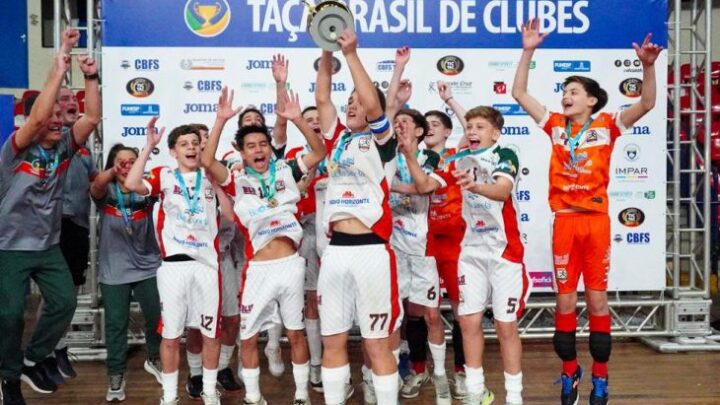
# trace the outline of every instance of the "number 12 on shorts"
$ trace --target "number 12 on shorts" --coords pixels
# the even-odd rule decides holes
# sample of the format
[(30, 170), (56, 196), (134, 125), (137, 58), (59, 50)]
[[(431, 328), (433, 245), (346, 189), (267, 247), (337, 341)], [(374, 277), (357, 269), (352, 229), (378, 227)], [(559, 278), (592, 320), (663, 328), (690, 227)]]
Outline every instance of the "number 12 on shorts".
[(201, 315), (201, 325), (205, 330), (210, 331), (211, 329), (211, 324), (213, 323), (214, 317), (212, 316)]
[(369, 316), (371, 320), (371, 331), (375, 331), (377, 325), (380, 320), (381, 320), (381, 324), (379, 326), (380, 330), (384, 330), (388, 319), (388, 313), (376, 313), (374, 314), (369, 314)]

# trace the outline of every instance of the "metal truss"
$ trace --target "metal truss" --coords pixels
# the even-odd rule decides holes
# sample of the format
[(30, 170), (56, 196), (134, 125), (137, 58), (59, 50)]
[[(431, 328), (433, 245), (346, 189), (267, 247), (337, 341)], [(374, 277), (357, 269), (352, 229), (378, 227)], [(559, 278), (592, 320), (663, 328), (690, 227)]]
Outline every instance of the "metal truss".
[[(710, 142), (703, 144), (697, 139), (700, 133), (710, 134), (710, 94), (701, 90), (711, 88), (710, 77), (711, 50), (712, 0), (669, 0), (669, 60), (671, 75), (667, 96), (669, 101), (667, 158), (672, 171), (668, 178), (666, 290), (659, 292), (640, 292), (608, 293), (613, 337), (635, 337), (661, 352), (700, 350), (720, 350), (720, 336), (712, 336), (709, 324), (710, 242), (710, 184), (709, 180)], [(102, 360), (106, 357), (105, 346), (104, 316), (97, 287), (97, 215), (94, 206), (91, 221), (91, 260), (87, 283), (79, 297), (78, 308), (67, 336), (73, 354), (83, 360)], [(554, 330), (555, 301), (553, 294), (533, 294), (519, 323), (522, 340), (551, 338)], [(99, 0), (86, 0), (88, 13), (87, 48), (78, 52), (92, 54), (100, 64), (102, 16)], [(72, 16), (72, 3), (79, 0), (55, 0), (55, 44), (59, 47), (60, 33), (65, 26), (75, 25)], [(138, 304), (133, 304), (131, 311), (131, 325), (128, 337), (130, 344), (145, 344)], [(589, 323), (583, 297), (578, 300), (579, 312), (578, 337), (589, 336)], [(452, 311), (448, 303), (442, 305), (447, 338), (451, 337)], [(100, 168), (102, 153), (102, 128), (98, 127), (94, 151)], [(484, 324), (487, 338), (496, 339), (493, 323), (487, 319)], [(353, 339), (359, 339), (359, 333), (353, 331)]]

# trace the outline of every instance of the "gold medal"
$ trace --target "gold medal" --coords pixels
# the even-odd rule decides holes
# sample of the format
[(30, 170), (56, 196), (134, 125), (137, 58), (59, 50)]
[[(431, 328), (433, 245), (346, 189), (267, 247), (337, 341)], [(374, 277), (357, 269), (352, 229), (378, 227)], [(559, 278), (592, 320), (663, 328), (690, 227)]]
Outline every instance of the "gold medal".
[(330, 160), (327, 165), (328, 171), (328, 172), (332, 174), (333, 173), (338, 169), (338, 164), (336, 161), (332, 160)]
[(406, 195), (402, 197), (401, 204), (406, 207), (409, 207), (411, 203), (411, 198), (408, 196)]
[(277, 199), (274, 198), (270, 198), (268, 201), (268, 206), (271, 208), (276, 208), (278, 206), (278, 202)]

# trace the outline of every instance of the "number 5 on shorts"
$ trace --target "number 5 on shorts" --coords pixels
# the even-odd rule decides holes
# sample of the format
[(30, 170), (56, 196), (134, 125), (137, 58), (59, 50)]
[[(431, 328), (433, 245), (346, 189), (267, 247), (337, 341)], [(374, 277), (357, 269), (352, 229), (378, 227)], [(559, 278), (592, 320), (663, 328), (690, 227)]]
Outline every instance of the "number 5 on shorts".
[(507, 314), (511, 314), (516, 312), (517, 302), (518, 304), (518, 299), (516, 298), (511, 298), (513, 297), (509, 298), (508, 297), (507, 308), (508, 306), (507, 313)]
[(375, 331), (375, 328), (379, 320), (382, 319), (382, 322), (380, 326), (380, 330), (384, 330), (388, 317), (388, 313), (378, 313), (374, 314), (368, 314), (372, 321), (371, 324), (371, 331)]

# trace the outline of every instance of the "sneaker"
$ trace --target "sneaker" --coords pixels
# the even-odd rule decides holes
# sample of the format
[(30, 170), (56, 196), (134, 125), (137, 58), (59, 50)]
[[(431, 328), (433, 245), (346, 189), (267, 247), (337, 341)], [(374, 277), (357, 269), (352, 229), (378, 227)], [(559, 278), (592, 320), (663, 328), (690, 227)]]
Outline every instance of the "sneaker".
[(593, 388), (590, 394), (589, 403), (591, 405), (604, 405), (608, 404), (609, 400), (608, 379), (599, 377), (592, 376), (592, 380)]
[(313, 390), (320, 393), (324, 392), (323, 385), (321, 375), (321, 365), (310, 365), (310, 385)]
[(363, 379), (362, 386), (364, 402), (365, 405), (373, 405), (377, 404), (377, 399), (373, 383), (371, 379), (369, 380)]
[(147, 358), (144, 364), (144, 370), (155, 377), (156, 381), (162, 386), (162, 366), (159, 358)]
[(400, 391), (402, 397), (407, 399), (414, 398), (420, 395), (420, 391), (425, 383), (429, 380), (429, 374), (427, 368), (424, 372), (418, 374), (413, 370), (407, 378), (404, 383)]
[(68, 348), (66, 347), (59, 350), (55, 350), (55, 357), (57, 362), (57, 366), (58, 370), (62, 376), (66, 379), (71, 379), (76, 377), (77, 375), (70, 362), (68, 355)]
[(108, 389), (106, 395), (106, 402), (120, 402), (126, 400), (125, 389), (126, 383), (123, 374), (118, 374), (114, 375), (110, 375), (108, 378)]
[(293, 405), (311, 405), (310, 399), (309, 398), (305, 399), (296, 399), (298, 398), (294, 399)]
[(433, 381), (435, 388), (436, 405), (451, 405), (452, 401), (447, 374), (442, 376), (434, 376)]
[(58, 370), (57, 361), (55, 357), (49, 356), (40, 364), (46, 376), (53, 382), (57, 385), (65, 384), (65, 380)]
[(466, 376), (464, 371), (458, 371), (460, 372), (455, 372), (453, 378), (452, 391), (451, 391), (453, 399), (460, 400), (464, 399), (467, 394), (467, 390), (465, 380), (466, 380)]
[(204, 391), (201, 395), (202, 399), (204, 405), (219, 405), (221, 404), (220, 399), (220, 394), (217, 390), (213, 390), (215, 391), (207, 395)]
[(468, 394), (463, 398), (462, 403), (464, 405), (490, 405), (494, 400), (494, 395), (491, 391), (486, 388), (482, 394)]
[(193, 377), (188, 376), (188, 381), (186, 385), (186, 391), (191, 399), (196, 400), (200, 400), (203, 389), (202, 375), (198, 375)]
[(284, 373), (285, 367), (282, 357), (282, 353), (280, 348), (274, 349), (268, 348), (266, 345), (264, 352), (268, 360), (268, 367), (271, 374), (276, 377), (280, 377)]
[(243, 399), (242, 404), (243, 405), (267, 405), (267, 401), (263, 398), (265, 397), (261, 397), (259, 400), (254, 402), (250, 401), (246, 398)]
[(27, 405), (22, 394), (20, 380), (11, 381), (3, 380), (2, 383), (2, 387), (0, 393), (0, 397), (2, 400), (4, 405)]
[(160, 405), (178, 405), (179, 401), (180, 400), (176, 397), (174, 400), (170, 401), (164, 401), (161, 397), (160, 401)]
[(577, 405), (579, 400), (578, 387), (582, 378), (583, 374), (583, 369), (579, 365), (575, 373), (571, 376), (565, 374), (561, 374), (560, 382), (562, 383), (561, 400), (561, 405)]
[(231, 369), (228, 367), (224, 369), (219, 371), (218, 370), (217, 379), (218, 384), (222, 387), (224, 391), (237, 391), (242, 388), (240, 384), (236, 381), (234, 377)]
[(57, 389), (57, 385), (51, 380), (48, 377), (45, 373), (40, 363), (39, 363), (31, 367), (24, 365), (22, 369), (21, 380), (30, 386), (35, 391), (39, 393), (48, 394), (55, 392)]

